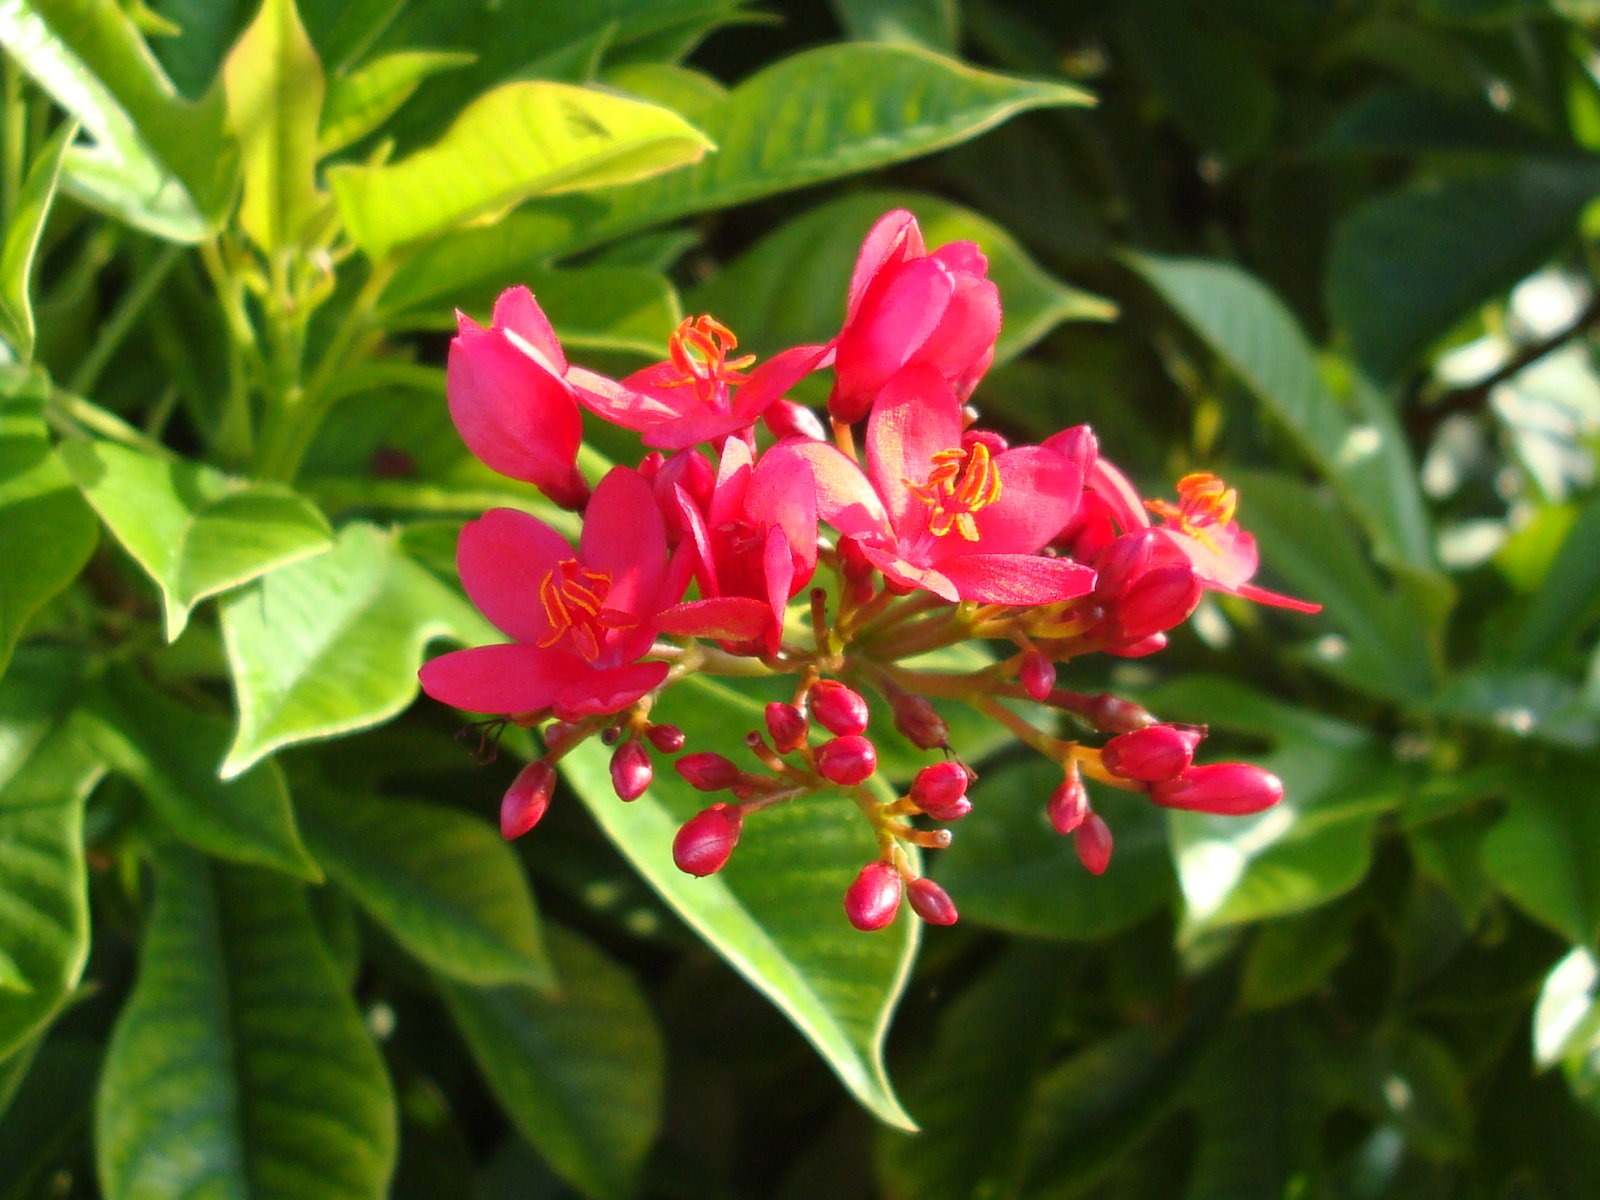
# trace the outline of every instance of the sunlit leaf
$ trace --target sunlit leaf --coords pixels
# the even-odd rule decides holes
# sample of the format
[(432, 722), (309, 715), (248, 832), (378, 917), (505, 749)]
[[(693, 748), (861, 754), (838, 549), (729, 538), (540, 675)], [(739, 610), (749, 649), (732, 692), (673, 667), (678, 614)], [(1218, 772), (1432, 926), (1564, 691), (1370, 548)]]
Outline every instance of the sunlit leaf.
[(0, 333), (10, 345), (18, 360), (25, 362), (32, 357), (35, 329), (32, 296), (32, 276), (34, 260), (55, 193), (64, 155), (77, 130), (71, 123), (63, 126), (40, 148), (13, 203), (10, 222), (0, 241)]
[(466, 53), (417, 50), (385, 54), (344, 75), (335, 75), (329, 82), (320, 122), (317, 147), (318, 156), (326, 156), (359, 140), (375, 130), (408, 99), (422, 82), (434, 75), (472, 62), (476, 56)]

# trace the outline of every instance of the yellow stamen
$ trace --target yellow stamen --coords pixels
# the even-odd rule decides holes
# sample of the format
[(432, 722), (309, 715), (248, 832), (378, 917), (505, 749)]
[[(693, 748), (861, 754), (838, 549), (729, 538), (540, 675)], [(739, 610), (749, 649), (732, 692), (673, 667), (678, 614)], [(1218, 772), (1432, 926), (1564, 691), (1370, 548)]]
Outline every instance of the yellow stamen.
[(909, 490), (929, 507), (929, 532), (941, 538), (953, 529), (966, 541), (978, 541), (979, 533), (972, 515), (998, 500), (1002, 490), (1001, 478), (986, 445), (978, 441), (969, 448), (951, 448), (936, 453), (926, 482), (918, 484), (905, 480)]
[(612, 584), (610, 572), (588, 569), (573, 558), (558, 563), (539, 584), (539, 598), (550, 625), (538, 644), (546, 649), (569, 636), (582, 657), (592, 661), (598, 656), (602, 634), (608, 628), (624, 627), (634, 622), (618, 622), (615, 614), (603, 608)]
[(739, 385), (749, 379), (741, 370), (755, 362), (755, 355), (745, 355), (731, 360), (727, 355), (738, 346), (737, 337), (724, 325), (708, 314), (684, 319), (669, 339), (669, 360), (680, 374), (680, 378), (670, 381), (667, 386), (693, 385), (702, 399), (709, 401), (719, 385)]
[(1195, 538), (1214, 550), (1218, 549), (1211, 535), (1211, 529), (1227, 526), (1233, 519), (1238, 505), (1237, 490), (1229, 487), (1217, 476), (1208, 472), (1196, 472), (1184, 476), (1177, 483), (1178, 505), (1163, 500), (1146, 500), (1146, 507), (1185, 534)]

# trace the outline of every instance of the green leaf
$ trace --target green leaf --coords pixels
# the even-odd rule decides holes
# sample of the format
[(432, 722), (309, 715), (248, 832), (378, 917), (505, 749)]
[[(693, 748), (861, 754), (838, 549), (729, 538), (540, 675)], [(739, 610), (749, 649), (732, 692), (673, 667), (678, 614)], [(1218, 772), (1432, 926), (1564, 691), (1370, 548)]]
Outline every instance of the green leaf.
[(1195, 331), (1287, 429), (1374, 539), (1380, 558), (1426, 570), (1433, 564), (1429, 528), (1406, 442), (1390, 404), (1368, 388), (1354, 387), (1349, 409), (1334, 396), (1323, 379), (1313, 349), (1295, 319), (1265, 284), (1238, 267), (1218, 262), (1131, 255), (1126, 260)]
[(350, 238), (373, 258), (382, 258), (398, 245), (444, 234), (468, 222), (502, 213), (532, 196), (593, 189), (636, 181), (699, 160), (712, 145), (702, 134), (670, 110), (604, 92), (560, 83), (539, 81), (507, 84), (486, 94), (462, 112), (442, 141), (391, 166), (335, 166), (326, 173)]
[(1473, 1135), (1474, 1115), (1467, 1096), (1467, 1078), (1455, 1055), (1442, 1043), (1419, 1030), (1402, 1028), (1384, 1031), (1356, 1066), (1354, 1100), (1375, 1119), (1393, 1126), (1417, 1152), (1436, 1158), (1458, 1158), (1467, 1153)]
[(230, 477), (204, 465), (181, 461), (165, 461), (107, 441), (64, 443), (59, 453), (72, 477), (118, 541), (151, 577), (162, 593), (167, 640), (172, 641), (184, 630), (194, 604), (298, 560), (325, 552), (332, 543), (332, 532), (316, 507), (286, 487)]
[(231, 123), (240, 143), (243, 192), (237, 220), (244, 231), (268, 256), (299, 244), (322, 203), (315, 180), (318, 134), (325, 89), (323, 69), (292, 0), (264, 0), (255, 19), (230, 52), (222, 68), (221, 79)]
[(130, 668), (111, 669), (90, 696), (85, 710), (93, 719), (93, 743), (113, 769), (136, 783), (171, 831), (196, 847), (232, 860), (272, 867), (309, 880), (320, 880), (320, 872), (301, 842), (285, 782), (276, 764), (270, 762), (225, 783), (217, 777), (217, 766), (230, 737), (227, 719), (187, 708), (146, 683)]
[(38, 399), (14, 393), (14, 379), (0, 379), (0, 562), (5, 564), (5, 582), (0, 591), (0, 671), (3, 675), (17, 641), (35, 613), (76, 578), (93, 551), (98, 531), (93, 512), (84, 503), (49, 444)]
[(423, 647), (431, 638), (449, 636), (474, 644), (502, 639), (457, 593), (398, 551), (391, 536), (358, 521), (343, 528), (332, 551), (275, 571), (249, 588), (229, 596), (221, 605), (222, 629), (234, 685), (240, 724), (220, 773), (230, 779), (281, 746), (369, 727), (396, 715), (415, 698)]
[(1572, 642), (1600, 606), (1600, 557), (1593, 550), (1600, 542), (1600, 492), (1595, 492), (1581, 508), (1521, 622), (1510, 638), (1509, 655), (1512, 661), (1522, 663), (1546, 662)]
[(561, 995), (552, 998), (520, 987), (478, 988), (440, 980), (440, 987), (482, 1073), (517, 1128), (563, 1178), (592, 1200), (623, 1200), (634, 1195), (637, 1177), (660, 1123), (666, 1053), (653, 1014), (633, 978), (586, 941), (561, 927), (550, 927), (550, 948), (562, 986)]
[(1575, 1058), (1585, 1058), (1600, 1047), (1600, 967), (1592, 950), (1575, 946), (1548, 974), (1541, 989), (1533, 1016), (1533, 1041), (1535, 1062), (1544, 1069)]
[(515, 854), (488, 825), (478, 819), (432, 804), (381, 797), (317, 784), (297, 788), (297, 806), (311, 852), (333, 880), (345, 888), (396, 941), (429, 967), (457, 980), (479, 984), (518, 983), (540, 988), (551, 986), (554, 978), (543, 947), (533, 896)]
[(1334, 320), (1349, 334), (1355, 358), (1379, 380), (1394, 379), (1455, 323), (1541, 265), (1575, 229), (1582, 209), (1600, 189), (1600, 163), (1527, 160), (1489, 174), (1425, 180), (1366, 202), (1343, 219), (1334, 237), (1326, 279), (1327, 301)]
[(31, 297), (33, 263), (56, 190), (65, 153), (76, 134), (76, 125), (70, 122), (61, 127), (40, 149), (15, 199), (10, 222), (0, 245), (0, 333), (10, 345), (17, 360), (27, 362), (33, 355), (35, 324)]
[(198, 241), (221, 222), (232, 201), (237, 171), (238, 151), (227, 131), (225, 103), (218, 89), (196, 103), (182, 99), (159, 68), (123, 7), (91, 0), (0, 0), (0, 41), (35, 81), (81, 123), (96, 144), (73, 147), (67, 154), (64, 186), (80, 198), (163, 238)]
[(964, 920), (1025, 936), (1079, 940), (1096, 939), (1126, 928), (1168, 904), (1176, 895), (1165, 823), (1160, 813), (1143, 800), (1097, 791), (1093, 800), (1112, 830), (1115, 846), (1110, 866), (1103, 876), (1093, 876), (1079, 863), (1070, 838), (1057, 836), (1045, 815), (1047, 800), (1062, 779), (1059, 767), (1031, 755), (985, 772), (972, 790), (973, 812), (953, 829), (953, 845), (936, 861), (936, 877), (955, 899)]
[(1240, 1001), (1244, 1007), (1254, 1009), (1272, 1008), (1297, 1000), (1317, 989), (1349, 950), (1350, 929), (1363, 913), (1363, 907), (1354, 903), (1325, 905), (1264, 922), (1256, 930), (1249, 947), (1240, 984)]
[(956, 0), (832, 0), (831, 6), (848, 36), (854, 41), (912, 45), (951, 55), (957, 52), (960, 35), (960, 7)]
[[(611, 840), (679, 916), (758, 989), (807, 1037), (857, 1099), (887, 1123), (914, 1129), (887, 1081), (882, 1055), (889, 1019), (911, 969), (921, 925), (906, 911), (891, 928), (873, 935), (856, 932), (843, 915), (841, 898), (862, 865), (877, 858), (876, 839), (847, 798), (831, 793), (765, 810), (747, 821), (739, 848), (722, 872), (698, 880), (680, 872), (673, 863), (671, 845), (679, 825), (705, 806), (708, 801), (663, 764), (646, 796), (625, 805), (614, 796), (608, 768), (609, 750), (591, 740), (561, 761), (566, 775)], [(704, 677), (689, 676), (665, 694), (653, 714), (686, 730), (690, 749), (726, 748), (730, 732), (762, 727), (761, 706)]]
[(1393, 154), (1432, 151), (1490, 152), (1547, 155), (1578, 152), (1572, 145), (1558, 141), (1517, 116), (1497, 110), (1483, 97), (1457, 98), (1416, 87), (1384, 87), (1361, 96), (1340, 113), (1321, 138), (1326, 149), (1377, 154)]
[(89, 951), (89, 917), (83, 844), (83, 802), (104, 771), (99, 758), (84, 738), (80, 723), (70, 715), (79, 685), (77, 656), (58, 647), (24, 649), (0, 685), (0, 1062), (15, 1054), (51, 1019), (77, 984)]
[(1064, 284), (1042, 271), (1003, 228), (960, 206), (923, 194), (873, 191), (833, 200), (792, 219), (738, 258), (688, 297), (691, 311), (719, 314), (750, 347), (767, 354), (798, 344), (826, 342), (840, 330), (850, 276), (864, 236), (876, 220), (895, 207), (912, 210), (930, 247), (957, 240), (974, 240), (989, 260), (989, 275), (999, 288), (1005, 316), (996, 350), (997, 364), (1016, 357), (1064, 320), (1107, 320), (1117, 313), (1113, 304)]
[(336, 75), (330, 80), (320, 120), (317, 154), (324, 157), (348, 146), (380, 127), (414, 92), (419, 85), (433, 75), (472, 63), (476, 56), (470, 53), (414, 50), (384, 54), (343, 75)]
[(113, 1032), (97, 1102), (96, 1137), (99, 1181), (108, 1200), (166, 1200), (175, 1195), (213, 1194), (271, 1200), (374, 1200), (386, 1195), (395, 1157), (395, 1103), (383, 1063), (315, 930), (302, 887), (270, 871), (221, 865), (194, 852), (164, 846), (156, 856), (156, 902), (143, 944), (138, 980)]
[(1587, 759), (1563, 756), (1537, 767), (1528, 767), (1505, 778), (1509, 802), (1505, 816), (1483, 843), (1483, 863), (1490, 878), (1516, 904), (1578, 946), (1594, 946), (1600, 937), (1600, 863), (1591, 851), (1600, 841), (1600, 806), (1593, 802), (1593, 769)]
[(411, 272), (430, 277), (466, 261), (489, 273), (505, 262), (569, 254), (653, 225), (913, 158), (966, 141), (1018, 113), (1039, 107), (1088, 104), (1090, 94), (1066, 85), (989, 73), (907, 47), (847, 45), (819, 48), (788, 57), (747, 79), (698, 117), (698, 125), (719, 149), (700, 164), (650, 181), (568, 201), (546, 201), (489, 229), (465, 229), (420, 251), (397, 275), (396, 286)]

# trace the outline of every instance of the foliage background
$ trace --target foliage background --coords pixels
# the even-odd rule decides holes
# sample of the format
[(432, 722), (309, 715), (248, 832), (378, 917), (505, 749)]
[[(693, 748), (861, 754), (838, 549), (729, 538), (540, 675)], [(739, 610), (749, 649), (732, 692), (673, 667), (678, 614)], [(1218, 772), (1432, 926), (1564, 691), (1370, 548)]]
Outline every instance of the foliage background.
[[(1594, 356), (1600, 87), (1589, 0), (972, 0), (748, 6), (729, 0), (310, 3), (267, 2), (3, 0), (5, 236), (0, 252), (0, 667), (0, 1197), (157, 1198), (203, 1180), (230, 1197), (724, 1197), (1590, 1197), (1600, 1150), (1599, 537), (1600, 386)], [(602, 757), (578, 758), (545, 824), (508, 848), (488, 820), (523, 746), (480, 768), (453, 737), (459, 718), (415, 697), (414, 669), (434, 639), (486, 640), (450, 567), (455, 528), (486, 505), (543, 503), (472, 463), (448, 426), (440, 367), (453, 305), (482, 317), (500, 287), (532, 283), (576, 359), (619, 372), (659, 354), (679, 313), (712, 310), (759, 353), (833, 333), (859, 235), (892, 204), (911, 206), (934, 242), (976, 236), (1008, 303), (1000, 360), (976, 400), (1019, 435), (1086, 421), (1146, 492), (1200, 465), (1237, 483), (1273, 582), (1326, 605), (1317, 621), (1210, 603), (1160, 659), (1073, 682), (1116, 686), (1282, 773), (1291, 798), (1259, 819), (1215, 821), (1104, 800), (1118, 843), (1110, 873), (1091, 880), (1041, 818), (1051, 779), (983, 728), (957, 729), (984, 778), (954, 846), (932, 866), (964, 912), (956, 929), (865, 938), (846, 927), (837, 897), (863, 855), (826, 805), (763, 815), (722, 880), (691, 882), (671, 870), (665, 842), (695, 802), (667, 784), (627, 809), (607, 796)], [(707, 731), (749, 722), (749, 698), (704, 688), (678, 714)], [(475, 95), (521, 82), (423, 156)], [(549, 130), (609, 129), (600, 153)]]

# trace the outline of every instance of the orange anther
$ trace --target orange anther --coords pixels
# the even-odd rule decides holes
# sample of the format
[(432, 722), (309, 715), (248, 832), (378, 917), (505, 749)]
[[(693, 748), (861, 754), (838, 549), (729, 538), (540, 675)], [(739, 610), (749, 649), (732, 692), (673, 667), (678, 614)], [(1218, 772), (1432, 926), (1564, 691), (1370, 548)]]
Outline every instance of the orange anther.
[(550, 625), (538, 645), (549, 647), (569, 636), (581, 656), (592, 661), (598, 656), (601, 638), (606, 629), (624, 627), (634, 622), (617, 620), (617, 614), (604, 608), (612, 583), (609, 572), (592, 570), (581, 565), (574, 557), (558, 563), (539, 584), (539, 597)]
[(937, 452), (933, 457), (933, 466), (925, 483), (917, 484), (905, 479), (909, 491), (929, 506), (929, 531), (935, 536), (945, 536), (953, 527), (964, 540), (977, 541), (980, 536), (972, 515), (999, 499), (1003, 483), (987, 446), (980, 442), (968, 448), (952, 448)]

